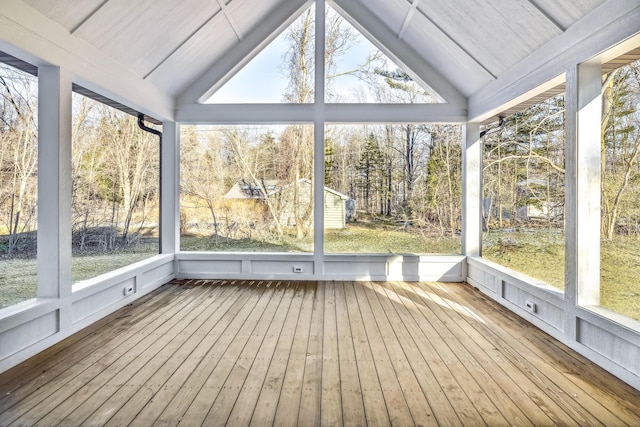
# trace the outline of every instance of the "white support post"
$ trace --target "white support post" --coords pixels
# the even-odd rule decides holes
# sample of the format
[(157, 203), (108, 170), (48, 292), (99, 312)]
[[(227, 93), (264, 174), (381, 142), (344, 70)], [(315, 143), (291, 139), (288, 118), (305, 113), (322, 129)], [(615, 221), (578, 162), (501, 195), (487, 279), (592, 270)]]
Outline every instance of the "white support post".
[(600, 63), (586, 63), (578, 66), (577, 170), (577, 230), (576, 234), (578, 254), (577, 265), (577, 304), (582, 305), (600, 305), (600, 232), (601, 203), (601, 140), (602, 102), (601, 90), (602, 86), (602, 75)]
[[(566, 234), (565, 257), (565, 299), (569, 302), (569, 307), (577, 305), (600, 305), (600, 211), (601, 107), (601, 65), (588, 63), (574, 66), (567, 72), (565, 102), (566, 114), (565, 199), (565, 222)], [(572, 316), (568, 321), (565, 332), (571, 337), (575, 337), (575, 321)]]
[(578, 184), (578, 146), (577, 142), (578, 136), (578, 69), (577, 65), (567, 71), (565, 89), (565, 137), (566, 141), (565, 156), (565, 282), (564, 297), (566, 301), (564, 321), (564, 332), (568, 339), (573, 342), (576, 338), (576, 318), (577, 294), (579, 270), (578, 263), (578, 200), (577, 196)]
[(173, 121), (167, 121), (163, 123), (163, 131), (161, 151), (161, 184), (160, 188), (161, 206), (160, 231), (161, 237), (161, 244), (160, 253), (165, 254), (179, 252), (180, 242), (179, 189), (179, 126)]
[(481, 256), (482, 212), (482, 142), (480, 138), (480, 125), (477, 123), (467, 123), (463, 128), (462, 142), (463, 146), (462, 155), (462, 198), (462, 254), (468, 256)]
[(38, 228), (37, 234), (38, 284), (38, 297), (49, 298), (61, 298), (72, 293), (71, 273), (71, 245), (72, 231), (71, 222), (72, 212), (71, 208), (72, 186), (71, 163), (72, 93), (72, 82), (70, 76), (58, 67), (39, 67), (38, 72)]
[(324, 252), (324, 138), (325, 116), (324, 104), (325, 78), (324, 60), (325, 52), (325, 0), (316, 0), (315, 7), (315, 64), (314, 123), (314, 178), (313, 182), (314, 194), (314, 247), (315, 275), (323, 276)]

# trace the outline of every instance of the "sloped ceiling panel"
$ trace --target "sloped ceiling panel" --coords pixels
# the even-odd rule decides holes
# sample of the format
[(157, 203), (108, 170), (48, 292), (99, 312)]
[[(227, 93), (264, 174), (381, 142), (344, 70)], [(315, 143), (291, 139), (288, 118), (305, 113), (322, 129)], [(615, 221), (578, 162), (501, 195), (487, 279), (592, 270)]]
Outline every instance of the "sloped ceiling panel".
[(244, 37), (264, 20), (268, 14), (274, 10), (282, 0), (244, 0), (242, 1), (234, 0), (227, 5), (227, 10), (239, 31)]
[[(401, 28), (407, 15), (411, 9), (411, 4), (406, 0), (357, 0), (361, 7), (365, 7), (372, 11), (377, 16), (396, 34), (399, 34)], [(344, 2), (344, 0), (338, 0), (338, 4)], [(354, 1), (352, 0), (345, 0), (347, 1)]]
[(57, 22), (71, 33), (74, 30), (104, 4), (109, 0), (58, 0), (54, 1), (50, 0), (25, 0), (25, 3), (39, 11), (44, 15)]
[(562, 32), (559, 28), (527, 0), (479, 0), (471, 2), (459, 2), (454, 4), (448, 0), (431, 0), (418, 2), (417, 8), (473, 58), (495, 76), (500, 74), (524, 58), (531, 52)]
[(221, 10), (216, 1), (184, 0), (177, 2), (170, 0), (110, 0), (73, 33), (99, 48), (118, 61), (127, 65), (143, 77), (150, 72), (185, 41), (210, 18)]
[(421, 13), (416, 13), (412, 19), (412, 24), (407, 27), (402, 39), (411, 46), (430, 63), (436, 68), (443, 71), (449, 80), (467, 97), (485, 84), (494, 79), (493, 75), (487, 71)]
[(589, 12), (605, 2), (607, 0), (591, 0), (569, 1), (547, 0), (529, 0), (533, 5), (537, 7), (564, 30), (565, 30), (582, 18)]
[(176, 96), (186, 89), (194, 80), (208, 70), (212, 63), (221, 57), (238, 42), (235, 32), (223, 14), (217, 14), (155, 69), (148, 75), (147, 79), (158, 86), (165, 88), (171, 94)]

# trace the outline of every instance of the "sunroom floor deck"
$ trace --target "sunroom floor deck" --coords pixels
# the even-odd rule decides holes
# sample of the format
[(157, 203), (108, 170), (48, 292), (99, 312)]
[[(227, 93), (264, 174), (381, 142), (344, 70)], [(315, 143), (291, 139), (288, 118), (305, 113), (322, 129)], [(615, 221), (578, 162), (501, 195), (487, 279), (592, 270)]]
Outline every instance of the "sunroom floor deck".
[(0, 425), (224, 425), (425, 425), (499, 425), (503, 426), (590, 425), (640, 425), (640, 393), (464, 284), (385, 282), (190, 281), (170, 283), (0, 376)]

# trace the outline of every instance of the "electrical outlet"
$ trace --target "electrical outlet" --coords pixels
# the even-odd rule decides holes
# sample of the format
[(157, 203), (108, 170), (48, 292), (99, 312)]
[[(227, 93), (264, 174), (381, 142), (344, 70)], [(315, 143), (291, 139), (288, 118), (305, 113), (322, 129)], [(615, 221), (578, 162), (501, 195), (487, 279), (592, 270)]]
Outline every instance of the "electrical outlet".
[(126, 296), (130, 295), (134, 293), (134, 286), (132, 285), (128, 285), (124, 287), (123, 292), (124, 296)]
[(537, 311), (537, 306), (535, 302), (531, 301), (526, 301), (525, 306), (526, 310), (532, 313), (536, 313)]
[(296, 273), (302, 273), (303, 271), (303, 267), (298, 265), (297, 265), (293, 267), (293, 272)]

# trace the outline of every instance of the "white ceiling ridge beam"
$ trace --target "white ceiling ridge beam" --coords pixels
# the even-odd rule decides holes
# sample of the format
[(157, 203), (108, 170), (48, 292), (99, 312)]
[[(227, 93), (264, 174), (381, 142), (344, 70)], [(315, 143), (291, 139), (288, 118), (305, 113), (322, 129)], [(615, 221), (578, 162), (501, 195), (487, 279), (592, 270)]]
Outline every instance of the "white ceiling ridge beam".
[(454, 44), (462, 51), (474, 62), (480, 67), (489, 75), (494, 79), (498, 77), (483, 64), (454, 38), (448, 33), (439, 25), (428, 16), (427, 17), (426, 13), (419, 9), (417, 9), (418, 13), (419, 13), (433, 25), (442, 35), (450, 40)]
[(4, 2), (0, 12), (0, 50), (22, 59), (32, 61), (38, 66), (58, 66), (71, 72), (73, 82), (156, 119), (161, 120), (170, 120), (174, 117), (175, 100), (161, 89), (144, 80), (130, 69), (110, 58), (88, 43), (72, 35), (64, 28), (21, 1)]
[(540, 6), (536, 0), (527, 0), (529, 4), (535, 8), (542, 16), (550, 22), (558, 29), (562, 32), (566, 31), (566, 28), (563, 26), (554, 18), (541, 6)]
[(512, 105), (516, 99), (521, 99), (524, 94), (533, 93), (540, 86), (564, 74), (569, 67), (586, 61), (616, 45), (640, 33), (640, 3), (636, 0), (608, 0), (565, 31), (547, 43), (510, 69), (506, 71), (497, 79), (487, 84), (469, 98), (469, 120), (481, 122), (497, 114)]
[(239, 71), (290, 24), (311, 4), (313, 0), (287, 0), (265, 19), (261, 22), (259, 26), (248, 34), (225, 54), (222, 59), (216, 62), (181, 94), (177, 98), (178, 105), (187, 105), (204, 102), (218, 89)]
[(405, 17), (404, 21), (400, 30), (398, 34), (398, 39), (403, 39), (404, 35), (406, 32), (415, 14), (418, 5), (420, 1), (421, 0), (414, 0), (411, 4), (411, 6)]
[[(179, 106), (176, 112), (176, 121), (183, 124), (278, 124), (313, 123), (318, 106), (313, 104), (194, 104)], [(325, 121), (333, 123), (464, 123), (467, 119), (467, 111), (451, 104), (325, 104), (321, 106), (324, 113)]]
[(227, 6), (224, 2), (224, 0), (217, 0), (217, 2), (221, 10), (230, 26), (233, 30), (237, 37), (239, 41), (243, 41), (243, 36), (233, 18), (230, 11), (228, 10)]
[(467, 99), (442, 73), (423, 58), (414, 50), (403, 41), (397, 38), (396, 34), (389, 29), (388, 25), (365, 7), (359, 6), (355, 2), (348, 0), (339, 3), (335, 2), (333, 7), (359, 31), (396, 63), (401, 66), (421, 83), (433, 89), (448, 103), (457, 105), (462, 108), (467, 108)]
[(223, 11), (220, 9), (214, 13), (199, 26), (186, 37), (185, 36), (184, 40), (159, 62), (148, 72), (143, 77), (145, 80), (159, 68), (186, 44), (188, 43), (191, 38), (192, 38), (207, 25), (217, 16)]
[(70, 31), (72, 35), (76, 32), (95, 16), (110, 0), (104, 0), (100, 5), (85, 18)]

